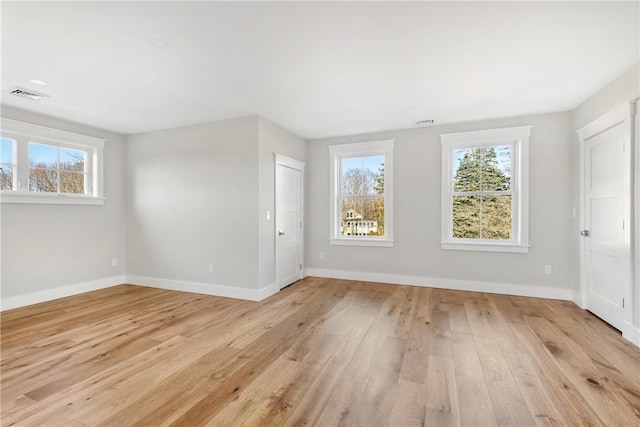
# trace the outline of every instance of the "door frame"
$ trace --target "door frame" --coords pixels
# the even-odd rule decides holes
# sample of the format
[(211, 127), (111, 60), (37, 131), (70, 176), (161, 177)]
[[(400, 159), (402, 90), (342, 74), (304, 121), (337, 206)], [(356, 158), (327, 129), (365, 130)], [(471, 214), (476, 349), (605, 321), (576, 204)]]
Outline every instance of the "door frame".
[(274, 226), (273, 230), (274, 236), (274, 279), (278, 292), (281, 288), (277, 275), (278, 252), (277, 251), (277, 224), (278, 218), (277, 199), (278, 195), (277, 182), (277, 174), (278, 166), (282, 166), (299, 171), (301, 175), (300, 186), (300, 220), (301, 224), (298, 256), (301, 267), (299, 273), (299, 279), (305, 278), (304, 269), (305, 264), (304, 261), (305, 233), (305, 217), (304, 212), (305, 202), (305, 163), (301, 161), (282, 155), (278, 153), (274, 153)]
[[(628, 168), (629, 190), (626, 194), (624, 204), (625, 216), (629, 224), (625, 231), (628, 235), (630, 245), (629, 260), (630, 268), (628, 273), (630, 285), (626, 296), (622, 316), (622, 332), (624, 337), (635, 342), (634, 317), (640, 313), (634, 314), (635, 308), (640, 299), (640, 290), (635, 279), (634, 262), (636, 249), (634, 242), (635, 229), (639, 226), (634, 221), (634, 212), (633, 205), (635, 197), (633, 185), (635, 144), (634, 140), (636, 108), (636, 100), (624, 103), (624, 104), (587, 125), (577, 131), (580, 147), (579, 167), (580, 181), (579, 193), (580, 213), (580, 230), (586, 230), (586, 167), (585, 163), (586, 157), (586, 142), (590, 139), (617, 126), (622, 126), (625, 139), (625, 162)], [(580, 261), (579, 276), (580, 292), (579, 305), (584, 309), (588, 308), (587, 296), (588, 292), (588, 274), (586, 266), (586, 246), (584, 237), (580, 237)]]

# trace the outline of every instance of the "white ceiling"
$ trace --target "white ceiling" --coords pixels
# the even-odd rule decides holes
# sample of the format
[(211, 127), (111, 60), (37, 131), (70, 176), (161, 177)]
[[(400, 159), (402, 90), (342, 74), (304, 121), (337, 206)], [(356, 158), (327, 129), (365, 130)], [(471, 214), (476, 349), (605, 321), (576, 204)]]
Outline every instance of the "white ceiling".
[[(307, 139), (412, 127), (418, 119), (435, 119), (438, 124), (572, 109), (640, 60), (639, 2), (626, 2), (544, 2), (540, 3), (430, 2), (281, 3), (147, 2), (111, 3), (86, 2), (2, 3), (2, 103), (127, 134), (258, 114)], [(45, 92), (52, 97), (36, 102), (6, 94), (14, 85)], [(48, 86), (35, 86), (29, 79), (42, 79)]]

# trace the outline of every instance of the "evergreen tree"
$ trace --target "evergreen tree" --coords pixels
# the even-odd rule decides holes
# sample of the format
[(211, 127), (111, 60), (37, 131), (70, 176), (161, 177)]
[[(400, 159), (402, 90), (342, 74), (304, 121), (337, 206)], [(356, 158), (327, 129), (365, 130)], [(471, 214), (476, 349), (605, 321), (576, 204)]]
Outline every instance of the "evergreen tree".
[(377, 195), (378, 194), (384, 194), (385, 190), (384, 185), (385, 179), (385, 167), (383, 162), (378, 169), (378, 174), (375, 178), (374, 189)]
[(504, 174), (498, 165), (497, 155), (495, 147), (483, 147), (466, 151), (457, 169), (454, 178), (454, 190), (462, 192), (473, 191), (503, 191), (509, 189), (510, 181), (509, 176)]
[[(453, 237), (460, 238), (507, 239), (511, 238), (511, 197), (507, 195), (460, 195), (453, 198)], [(499, 166), (495, 147), (482, 147), (465, 151), (454, 176), (454, 191), (459, 192), (503, 191), (508, 190), (510, 185), (510, 179), (509, 174), (502, 171)]]
[[(384, 199), (380, 198), (375, 200), (375, 206), (376, 218), (378, 225), (378, 235), (384, 235), (385, 214), (385, 210)], [(385, 192), (385, 166), (383, 162), (378, 169), (378, 174), (375, 179), (374, 191), (378, 194), (383, 195)]]

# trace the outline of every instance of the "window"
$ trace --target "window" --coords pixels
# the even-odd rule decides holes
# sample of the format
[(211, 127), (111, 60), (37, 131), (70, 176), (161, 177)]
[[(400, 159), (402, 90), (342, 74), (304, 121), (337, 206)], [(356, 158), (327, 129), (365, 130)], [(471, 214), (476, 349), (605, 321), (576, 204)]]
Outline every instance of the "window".
[(389, 140), (329, 146), (331, 162), (330, 168), (331, 194), (330, 243), (340, 245), (385, 246), (393, 246), (393, 152), (394, 140)]
[(528, 253), (528, 149), (531, 126), (509, 128), (448, 134), (441, 135), (442, 149), (442, 249)]
[(89, 165), (86, 161), (88, 153), (85, 151), (29, 142), (29, 191), (68, 194), (87, 194), (89, 183), (87, 179)]
[(0, 200), (4, 203), (45, 203), (68, 204), (103, 204), (102, 163), (104, 140), (88, 136), (6, 119), (2, 119), (2, 128), (0, 138)]

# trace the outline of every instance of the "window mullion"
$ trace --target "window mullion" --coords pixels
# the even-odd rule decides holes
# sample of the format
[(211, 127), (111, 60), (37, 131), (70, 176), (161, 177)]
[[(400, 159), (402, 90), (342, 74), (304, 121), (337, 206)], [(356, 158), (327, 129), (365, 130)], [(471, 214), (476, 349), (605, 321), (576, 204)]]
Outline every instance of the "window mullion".
[(56, 167), (57, 187), (57, 194), (61, 194), (61, 184), (60, 163), (60, 148), (58, 145), (56, 148), (57, 159), (56, 160)]
[(484, 196), (480, 195), (482, 196), (479, 196), (480, 202), (479, 221), (479, 225), (480, 239), (483, 239), (483, 212)]
[(18, 181), (18, 186), (17, 191), (21, 192), (28, 191), (29, 187), (29, 174), (30, 168), (28, 144), (28, 140), (24, 137), (16, 138), (16, 149), (17, 153), (16, 158), (16, 166)]
[(85, 153), (84, 175), (84, 185), (85, 183), (84, 193), (87, 195), (93, 195), (93, 181), (91, 172), (90, 168), (93, 162), (93, 153), (89, 152)]
[[(483, 181), (484, 155), (484, 151), (481, 149), (485, 147), (479, 147), (478, 150), (480, 150), (479, 161), (479, 177), (478, 188), (480, 188), (480, 191), (483, 191)], [(481, 232), (481, 237), (482, 235), (482, 230)], [(481, 207), (482, 209), (482, 204)]]
[(384, 199), (385, 198), (384, 194), (379, 194), (381, 195), (376, 194), (374, 195), (342, 195), (339, 197), (346, 198), (352, 198), (369, 199), (373, 199), (380, 198)]
[(493, 195), (497, 196), (504, 195), (512, 195), (516, 193), (512, 190), (505, 190), (503, 191), (481, 191), (459, 192), (452, 192), (451, 195), (454, 196), (489, 196)]
[(519, 221), (519, 212), (517, 208), (517, 200), (516, 202), (517, 195), (512, 195), (511, 200), (511, 206), (512, 216), (514, 219), (512, 222), (512, 240), (516, 241), (520, 241), (519, 229), (518, 225)]

